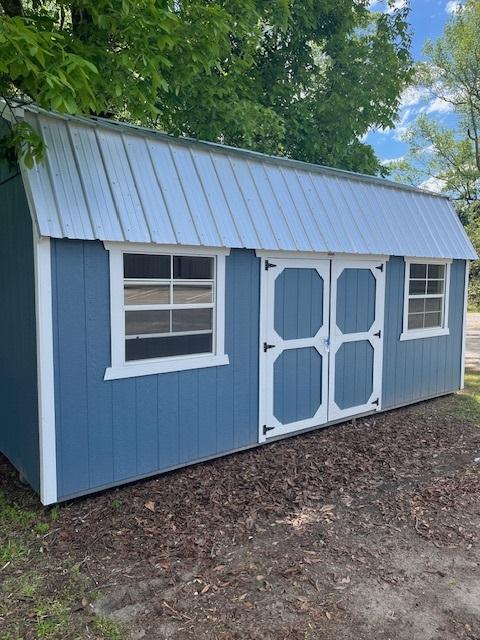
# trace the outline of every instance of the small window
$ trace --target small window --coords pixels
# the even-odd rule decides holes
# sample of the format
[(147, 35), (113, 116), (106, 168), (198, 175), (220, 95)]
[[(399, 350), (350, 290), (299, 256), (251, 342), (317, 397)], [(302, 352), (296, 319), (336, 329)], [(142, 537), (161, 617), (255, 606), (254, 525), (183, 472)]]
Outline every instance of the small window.
[(405, 293), (404, 328), (401, 339), (429, 337), (448, 334), (447, 311), (449, 276), (450, 263), (415, 261), (406, 261), (405, 274)]
[(124, 285), (125, 343), (125, 360), (130, 361), (154, 359), (193, 354), (214, 353), (215, 257), (137, 254), (123, 253)]
[(228, 363), (228, 358), (223, 354), (224, 282), (224, 270), (225, 254), (211, 255), (189, 255), (145, 252), (119, 249), (113, 246), (110, 250), (111, 262), (112, 352), (112, 366), (106, 373), (106, 379), (186, 369)]

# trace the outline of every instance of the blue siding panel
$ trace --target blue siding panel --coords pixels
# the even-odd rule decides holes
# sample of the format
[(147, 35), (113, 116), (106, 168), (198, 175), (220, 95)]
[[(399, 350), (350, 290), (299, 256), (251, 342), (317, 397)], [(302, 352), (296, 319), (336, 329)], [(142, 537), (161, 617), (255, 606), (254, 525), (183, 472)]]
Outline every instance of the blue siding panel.
[(35, 299), (33, 235), (32, 223), (20, 174), (13, 178), (14, 170), (9, 172), (6, 166), (0, 166), (0, 181), (12, 176), (9, 180), (0, 185), (1, 216), (0, 249), (0, 333), (3, 338), (0, 344), (0, 450), (38, 492), (40, 488), (38, 422)]
[(76, 495), (256, 443), (258, 434), (258, 369), (260, 261), (252, 251), (236, 250), (226, 259), (226, 351), (230, 358), (230, 365), (219, 367), (111, 381), (103, 381), (105, 368), (110, 366), (110, 317), (108, 253), (99, 242), (54, 240), (52, 246), (55, 370), (59, 499)]
[[(250, 250), (234, 250), (226, 260), (226, 350), (231, 362), (226, 366), (111, 381), (103, 381), (104, 370), (110, 365), (110, 315), (108, 254), (101, 243), (92, 241), (53, 240), (52, 259), (57, 446), (59, 498), (63, 499), (255, 444), (258, 436), (258, 363), (260, 262)], [(450, 336), (402, 342), (398, 339), (402, 330), (404, 260), (393, 257), (387, 264), (383, 389), (383, 407), (388, 408), (457, 389), (460, 384), (460, 370), (464, 261), (454, 261), (451, 268)], [(308, 349), (301, 349), (284, 356), (294, 359), (278, 374), (280, 393), (295, 400), (286, 404), (278, 397), (276, 408), (284, 421), (294, 420), (312, 413), (319, 400), (314, 390), (304, 388), (302, 380), (316, 365)], [(367, 358), (361, 343), (348, 346), (356, 352), (337, 362), (340, 404), (345, 406), (362, 401), (368, 390), (354, 382), (366, 379), (359, 369)], [(318, 312), (307, 298), (318, 286), (312, 282), (299, 288), (295, 300), (308, 317), (297, 319), (289, 331), (303, 332), (314, 324)], [(366, 324), (374, 292), (357, 298), (362, 311), (359, 323)], [(343, 313), (344, 321), (352, 323), (351, 304)], [(314, 387), (321, 387), (318, 375)]]
[(465, 260), (454, 260), (451, 267), (449, 310), (449, 325), (450, 335), (405, 341), (400, 341), (403, 325), (404, 283), (404, 259), (399, 257), (392, 257), (387, 264), (386, 275), (386, 286), (383, 385), (383, 408), (392, 408), (403, 404), (454, 391), (459, 389), (461, 380), (461, 352), (463, 321), (463, 304), (465, 269)]

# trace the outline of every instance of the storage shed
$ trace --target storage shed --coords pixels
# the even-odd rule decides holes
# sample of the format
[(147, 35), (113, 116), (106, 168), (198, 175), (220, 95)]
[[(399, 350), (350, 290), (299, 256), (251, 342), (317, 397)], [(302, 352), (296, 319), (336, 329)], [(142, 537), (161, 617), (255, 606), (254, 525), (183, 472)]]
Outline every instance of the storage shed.
[(381, 179), (198, 141), (174, 138), (157, 132), (98, 118), (66, 117), (31, 106), (16, 113), (34, 126), (47, 145), (45, 160), (30, 170), (2, 171), (0, 257), (0, 402), (1, 408), (0, 449), (48, 504), (269, 442), (280, 437), (453, 392), (462, 387), (468, 261), (477, 257), (447, 198)]

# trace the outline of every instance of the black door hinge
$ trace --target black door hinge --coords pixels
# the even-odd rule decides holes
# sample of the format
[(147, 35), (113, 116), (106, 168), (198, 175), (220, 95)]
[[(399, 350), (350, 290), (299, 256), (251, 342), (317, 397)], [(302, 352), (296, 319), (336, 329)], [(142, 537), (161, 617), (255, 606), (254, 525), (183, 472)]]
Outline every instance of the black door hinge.
[(267, 271), (271, 268), (273, 268), (277, 266), (278, 265), (271, 263), (268, 259), (266, 260), (265, 261), (265, 270), (267, 270)]
[(264, 342), (263, 345), (263, 350), (265, 353), (270, 349), (275, 347), (275, 345), (271, 344), (266, 343), (268, 342)]
[(381, 265), (374, 267), (377, 269), (381, 271), (382, 273), (384, 269), (384, 265), (382, 263)]
[(377, 407), (379, 406), (379, 398), (378, 398), (371, 403), (378, 406)]
[(263, 425), (263, 435), (266, 435), (268, 431), (270, 431), (274, 429), (274, 427), (268, 427), (267, 425)]
[(379, 331), (373, 334), (375, 336), (379, 338), (381, 338), (381, 330), (379, 330)]

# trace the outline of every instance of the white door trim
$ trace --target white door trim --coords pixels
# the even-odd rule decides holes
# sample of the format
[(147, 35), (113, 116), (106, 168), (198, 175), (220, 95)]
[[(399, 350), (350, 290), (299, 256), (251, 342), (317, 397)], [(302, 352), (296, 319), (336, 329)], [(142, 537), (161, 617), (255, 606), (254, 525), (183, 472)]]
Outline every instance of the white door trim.
[[(327, 422), (328, 390), (328, 355), (324, 340), (328, 338), (329, 330), (329, 306), (330, 302), (329, 281), (330, 262), (324, 259), (299, 258), (298, 255), (294, 258), (269, 257), (275, 260), (275, 267), (271, 267), (272, 271), (265, 268), (269, 259), (267, 255), (261, 258), (261, 268), (259, 366), (259, 442), (264, 442), (270, 437), (275, 437), (321, 424)], [(322, 403), (314, 417), (292, 423), (283, 424), (278, 421), (273, 414), (274, 391), (273, 376), (273, 363), (284, 350), (314, 346), (323, 358), (322, 375)], [(275, 289), (274, 284), (275, 280), (286, 267), (293, 268), (316, 268), (324, 280), (323, 311), (323, 325), (314, 337), (294, 340), (283, 340), (273, 328), (274, 301)], [(263, 348), (264, 343), (276, 345), (265, 352)], [(264, 426), (270, 427), (269, 431), (264, 432)]]
[[(329, 400), (328, 417), (329, 421), (350, 417), (369, 411), (381, 409), (382, 399), (383, 353), (385, 302), (385, 280), (386, 262), (375, 260), (368, 261), (352, 259), (346, 260), (332, 260), (331, 281), (330, 326), (330, 351), (329, 386)], [(375, 320), (367, 332), (343, 334), (336, 324), (337, 298), (337, 280), (345, 268), (369, 268), (376, 281), (375, 310)], [(336, 354), (342, 343), (363, 340), (368, 340), (374, 349), (373, 378), (372, 393), (365, 404), (342, 409), (335, 403), (335, 368)], [(380, 337), (373, 335), (380, 330)], [(382, 269), (378, 269), (381, 265)]]

